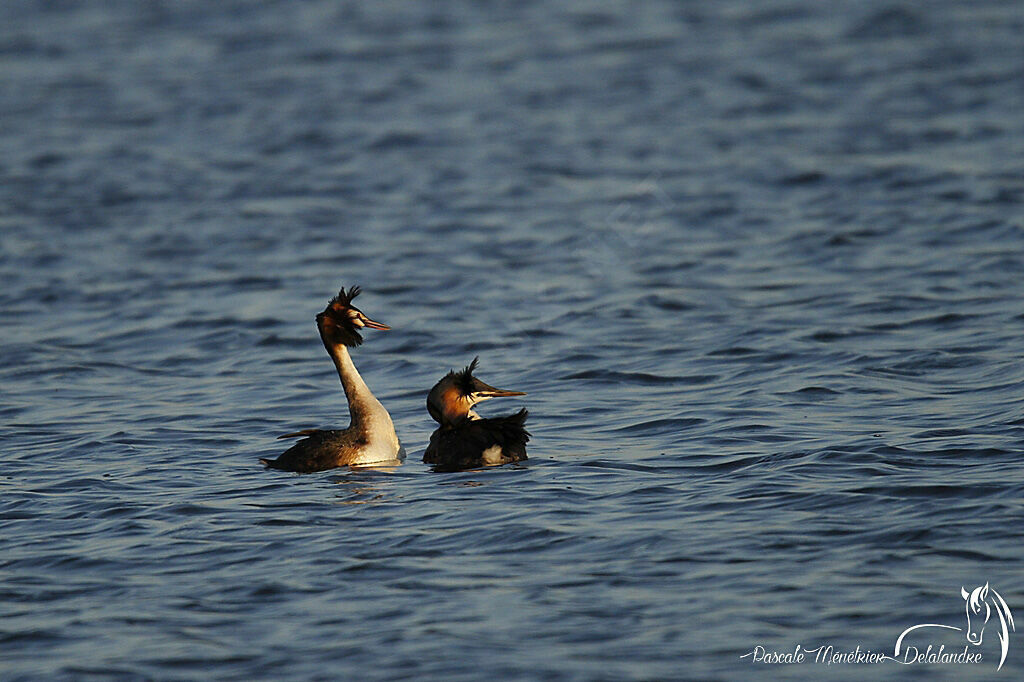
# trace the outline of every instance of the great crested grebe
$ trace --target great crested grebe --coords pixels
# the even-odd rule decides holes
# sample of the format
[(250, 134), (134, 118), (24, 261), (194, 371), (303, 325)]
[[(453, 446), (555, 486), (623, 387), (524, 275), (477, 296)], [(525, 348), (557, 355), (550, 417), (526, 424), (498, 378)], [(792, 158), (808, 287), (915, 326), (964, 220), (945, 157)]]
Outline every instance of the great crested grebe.
[(523, 428), (528, 415), (526, 408), (506, 417), (482, 418), (471, 409), (478, 403), (491, 398), (526, 395), (522, 392), (496, 389), (472, 376), (480, 358), (475, 358), (469, 366), (459, 372), (451, 371), (432, 388), (427, 399), (427, 409), (431, 416), (440, 426), (431, 436), (423, 461), (440, 470), (457, 470), (527, 460), (526, 445), (531, 435)]
[(325, 310), (315, 317), (321, 338), (338, 371), (347, 399), (351, 420), (350, 426), (343, 430), (324, 430), (310, 429), (284, 435), (279, 438), (304, 437), (275, 460), (260, 459), (267, 467), (305, 473), (325, 470), (341, 466), (393, 461), (402, 457), (402, 450), (389, 413), (373, 395), (353, 364), (347, 348), (362, 344), (359, 328), (390, 330), (389, 326), (370, 319), (350, 303), (360, 292), (360, 287), (354, 286), (347, 291), (343, 288), (328, 304)]

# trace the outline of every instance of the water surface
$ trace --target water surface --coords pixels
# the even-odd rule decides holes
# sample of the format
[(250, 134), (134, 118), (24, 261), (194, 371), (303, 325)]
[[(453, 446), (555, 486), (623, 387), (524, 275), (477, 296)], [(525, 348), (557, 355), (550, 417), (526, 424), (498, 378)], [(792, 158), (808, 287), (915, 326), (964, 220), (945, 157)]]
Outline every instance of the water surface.
[[(474, 680), (991, 679), (1000, 651), (990, 622), (979, 666), (757, 666), (740, 657), (755, 646), (889, 650), (902, 629), (924, 621), (965, 627), (961, 590), (988, 583), (1024, 614), (1021, 574), (1024, 202), (1024, 12), (1018, 2), (735, 2), (375, 4), (55, 2), (0, 9), (0, 425), (0, 677), (7, 679), (425, 679)], [(392, 416), (410, 457), (400, 468), (295, 475), (263, 470), (256, 459), (284, 451), (279, 433), (347, 423), (344, 398), (312, 319), (338, 287), (362, 284), (361, 308), (395, 330), (368, 334), (354, 361)], [(530, 395), (483, 405), (484, 415), (530, 409), (531, 459), (520, 466), (436, 475), (419, 461), (433, 425), (423, 403), (433, 382), (478, 355), (483, 380)], [(1020, 676), (1024, 649), (1014, 633), (1000, 679)], [(963, 635), (934, 633), (934, 642), (961, 649)]]

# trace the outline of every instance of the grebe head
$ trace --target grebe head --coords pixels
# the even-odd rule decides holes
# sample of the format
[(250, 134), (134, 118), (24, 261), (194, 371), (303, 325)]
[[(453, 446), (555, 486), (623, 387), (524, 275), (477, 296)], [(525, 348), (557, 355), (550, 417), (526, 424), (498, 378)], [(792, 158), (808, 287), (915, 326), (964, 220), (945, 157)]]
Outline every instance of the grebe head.
[(385, 330), (391, 329), (388, 325), (371, 320), (360, 310), (352, 305), (352, 300), (362, 292), (358, 286), (353, 286), (347, 291), (343, 288), (328, 304), (324, 311), (315, 316), (324, 343), (329, 346), (342, 345), (353, 347), (362, 344), (362, 338), (358, 330), (365, 327), (370, 329)]
[(474, 377), (473, 373), (478, 363), (478, 356), (462, 371), (451, 371), (432, 388), (427, 399), (427, 408), (432, 418), (440, 424), (453, 423), (467, 418), (474, 419), (479, 418), (472, 410), (474, 405), (492, 398), (527, 395), (523, 392), (504, 390), (495, 388)]

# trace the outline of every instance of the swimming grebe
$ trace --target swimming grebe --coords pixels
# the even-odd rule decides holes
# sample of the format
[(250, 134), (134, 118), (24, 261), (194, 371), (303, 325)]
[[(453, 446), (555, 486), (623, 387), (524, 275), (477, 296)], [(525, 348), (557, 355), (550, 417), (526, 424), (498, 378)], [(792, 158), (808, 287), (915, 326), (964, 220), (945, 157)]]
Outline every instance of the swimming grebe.
[(427, 408), (432, 418), (441, 425), (431, 436), (423, 461), (440, 470), (457, 470), (504, 463), (527, 460), (526, 445), (531, 435), (523, 428), (528, 415), (526, 408), (506, 417), (481, 418), (472, 409), (477, 403), (497, 397), (527, 395), (522, 392), (497, 389), (486, 384), (472, 375), (479, 361), (476, 357), (469, 366), (460, 372), (451, 371), (432, 388), (427, 399)]
[(272, 468), (305, 473), (325, 470), (341, 466), (391, 461), (400, 458), (401, 448), (389, 413), (373, 395), (357, 371), (347, 349), (359, 345), (363, 342), (358, 330), (362, 328), (389, 330), (389, 326), (372, 320), (352, 305), (352, 301), (360, 292), (360, 287), (354, 286), (346, 292), (344, 288), (328, 304), (325, 310), (315, 317), (321, 338), (337, 369), (347, 398), (351, 420), (350, 426), (344, 430), (324, 430), (310, 429), (284, 435), (279, 438), (304, 437), (275, 460), (260, 459), (264, 464)]

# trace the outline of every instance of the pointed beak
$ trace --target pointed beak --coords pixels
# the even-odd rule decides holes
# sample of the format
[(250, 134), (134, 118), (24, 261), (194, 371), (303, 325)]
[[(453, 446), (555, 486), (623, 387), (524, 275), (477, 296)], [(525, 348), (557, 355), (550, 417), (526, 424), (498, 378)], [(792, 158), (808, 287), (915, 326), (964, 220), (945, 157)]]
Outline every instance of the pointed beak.
[(480, 391), (480, 395), (491, 398), (502, 397), (522, 396), (527, 394), (524, 392), (495, 389)]
[(472, 389), (468, 396), (472, 404), (474, 404), (494, 398), (520, 396), (527, 395), (523, 392), (499, 389), (489, 385), (475, 377), (471, 377), (472, 381)]
[(366, 328), (385, 331), (391, 329), (389, 326), (383, 323), (374, 321), (367, 317), (363, 321)]
[(487, 399), (501, 397), (509, 397), (526, 395), (525, 392), (514, 391), (498, 389), (488, 385), (478, 379), (475, 379), (476, 383), (474, 393), (482, 399)]

